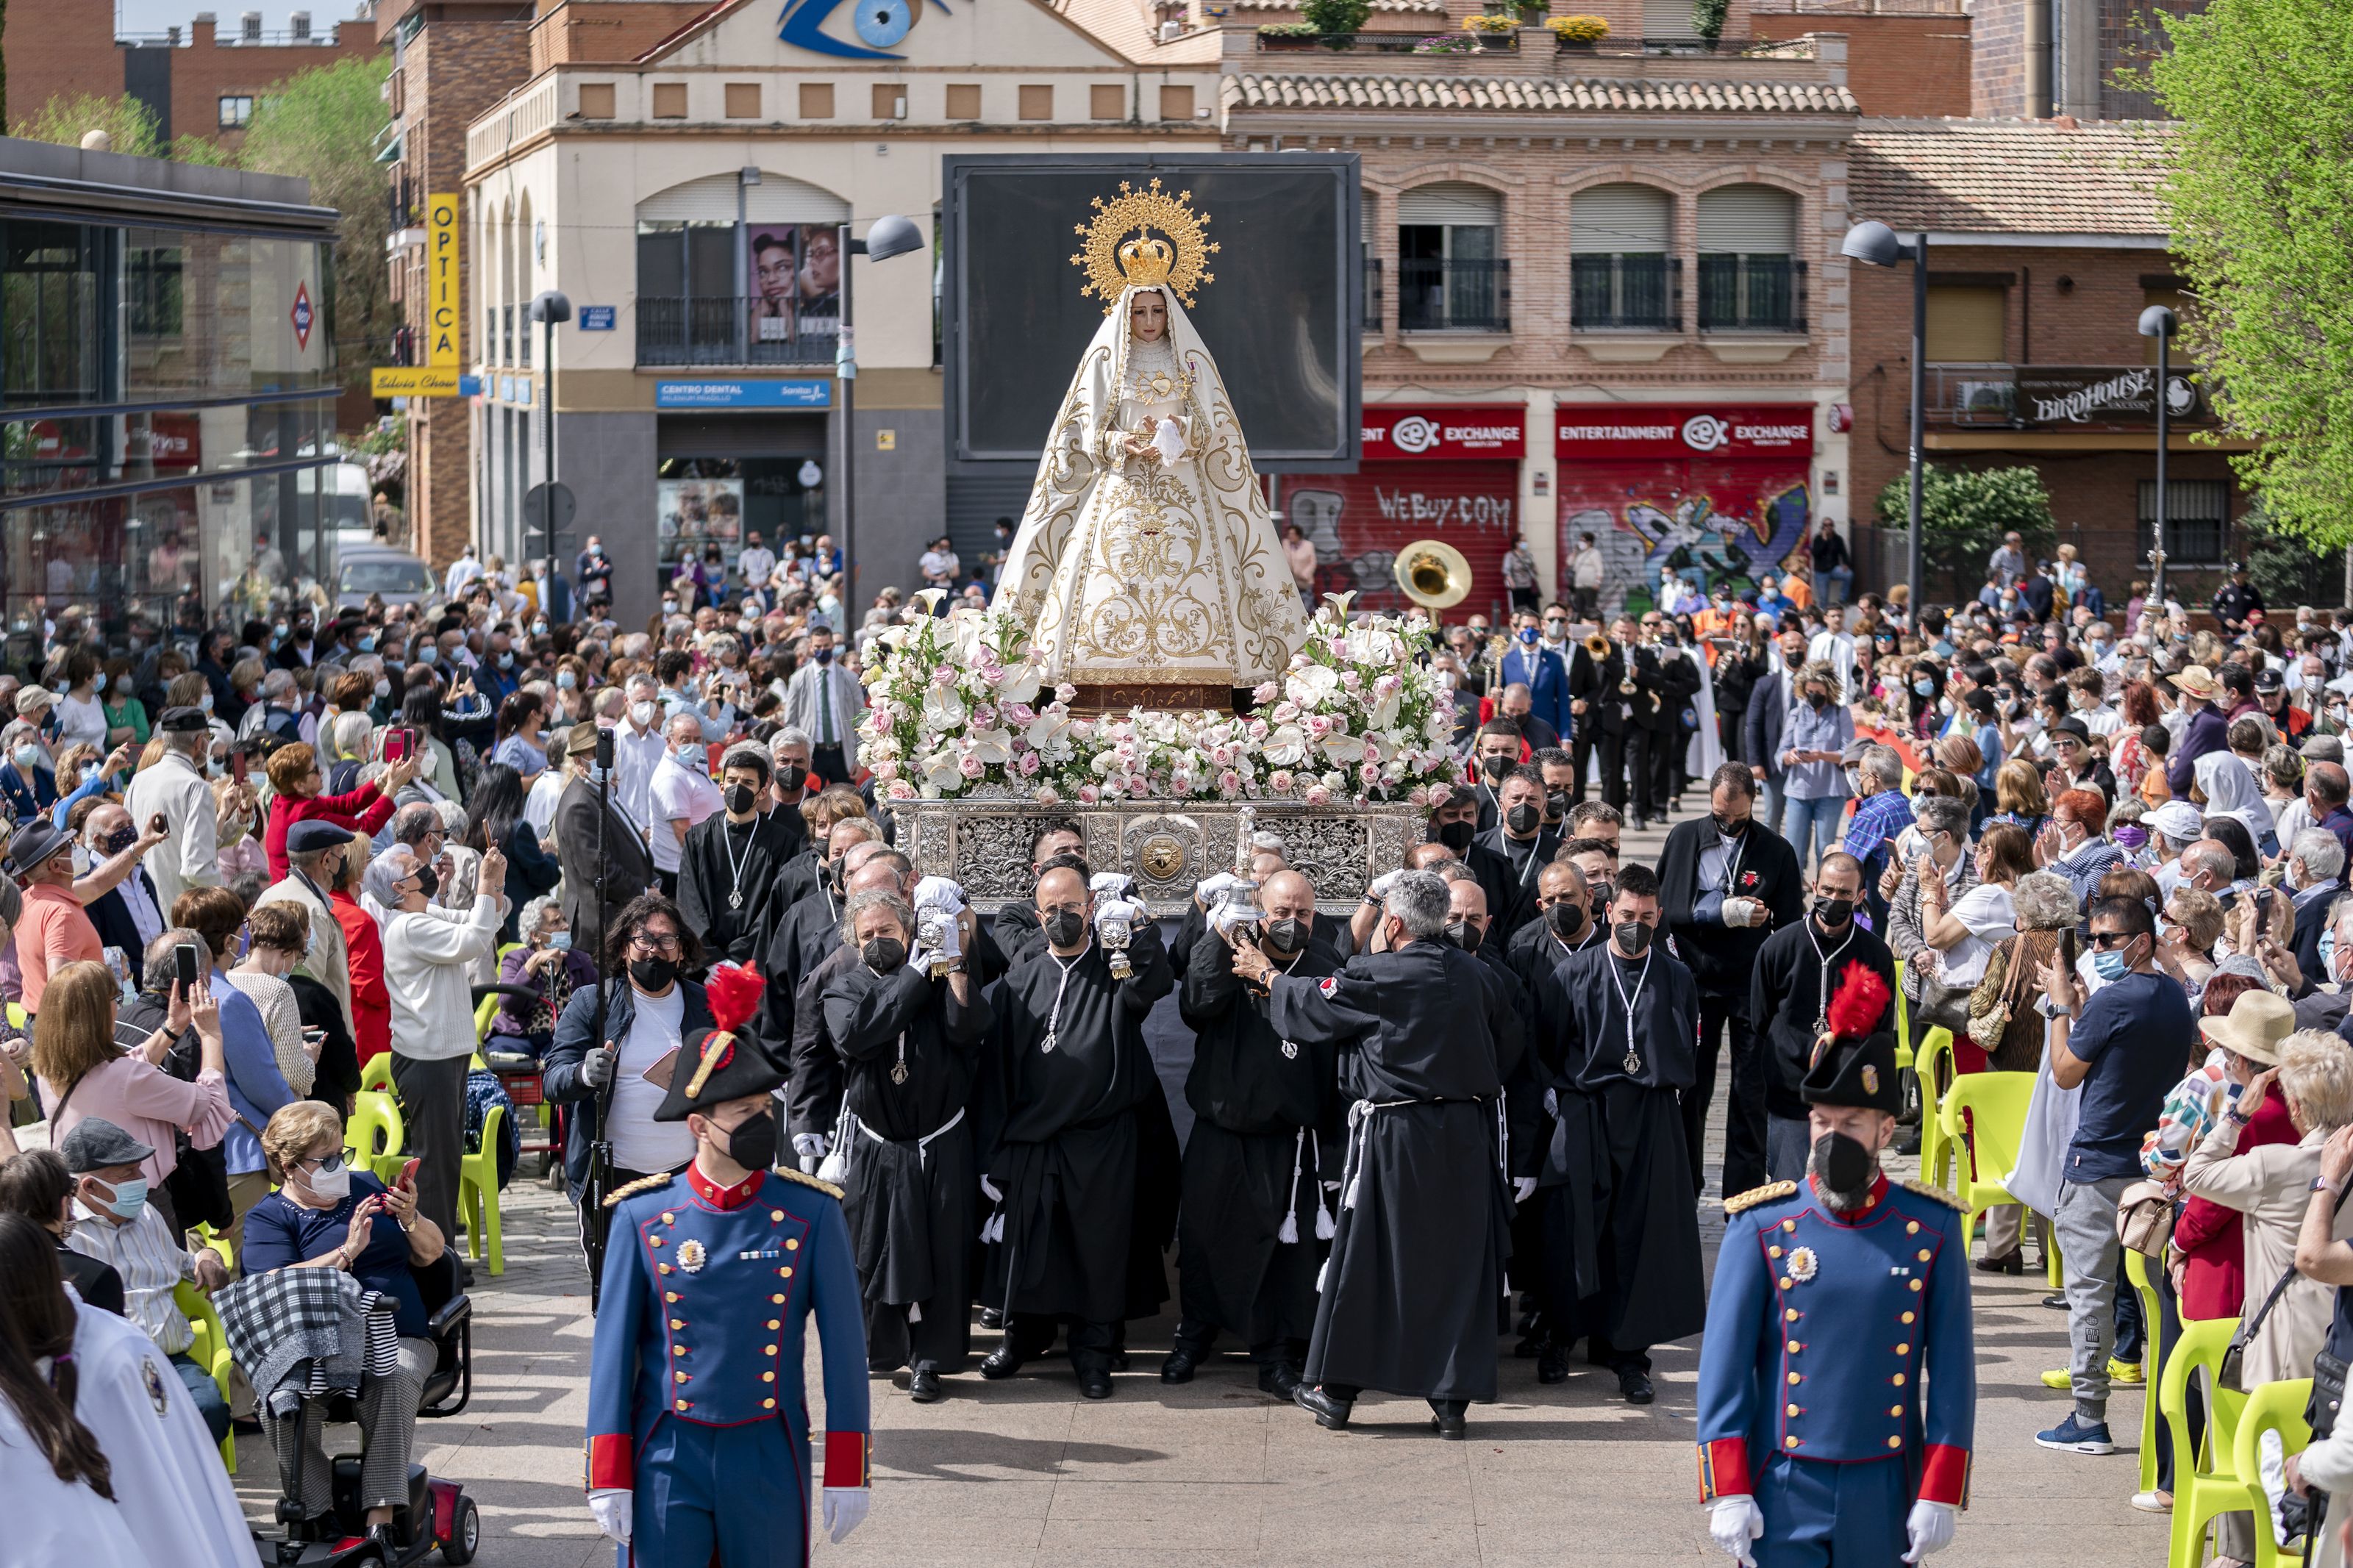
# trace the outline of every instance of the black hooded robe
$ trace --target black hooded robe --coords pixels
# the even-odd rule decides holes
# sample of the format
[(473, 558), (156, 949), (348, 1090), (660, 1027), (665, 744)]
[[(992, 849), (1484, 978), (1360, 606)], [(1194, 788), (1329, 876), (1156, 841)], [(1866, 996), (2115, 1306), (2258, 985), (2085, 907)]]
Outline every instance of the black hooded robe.
[(687, 928), (701, 940), (708, 963), (755, 963), (762, 955), (763, 941), (776, 918), (784, 867), (799, 852), (804, 833), (796, 813), (767, 811), (744, 824), (731, 823), (723, 813), (716, 813), (691, 827), (681, 847), (680, 911)]

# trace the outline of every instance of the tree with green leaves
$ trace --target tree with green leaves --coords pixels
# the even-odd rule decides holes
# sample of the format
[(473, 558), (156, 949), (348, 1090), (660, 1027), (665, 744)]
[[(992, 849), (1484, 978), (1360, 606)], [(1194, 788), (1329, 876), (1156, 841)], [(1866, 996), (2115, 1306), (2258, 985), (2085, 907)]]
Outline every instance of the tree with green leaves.
[[(1976, 469), (1924, 465), (1922, 497), (1922, 553), (1924, 575), (1947, 577), (1955, 598), (1970, 598), (1984, 582), (1987, 562), (2008, 531), (2019, 532), (2029, 556), (2048, 552), (2055, 533), (2049, 496), (2038, 469), (2026, 466)], [(1880, 529), (1901, 537), (1908, 529), (1909, 473), (1889, 481), (1876, 500)]]
[(2217, 0), (2198, 15), (2159, 14), (2170, 47), (2149, 66), (2150, 84), (2180, 126), (2166, 158), (2160, 194), (2196, 308), (2185, 315), (2183, 343), (2201, 370), (2223, 431), (2261, 444), (2231, 458), (2239, 476), (2261, 499), (2272, 529), (2326, 551), (2353, 545), (2353, 10), (2339, 0)]
[(363, 379), (398, 323), (385, 259), (390, 221), (383, 170), (375, 154), (391, 117), (381, 90), (390, 69), (389, 57), (379, 56), (303, 71), (267, 89), (258, 100), (237, 163), (254, 172), (302, 176), (310, 180), (311, 202), (340, 211), (331, 329), (345, 379)]
[(16, 137), (78, 147), (90, 131), (103, 131), (109, 135), (111, 152), (141, 156), (160, 156), (164, 149), (156, 116), (147, 104), (136, 98), (75, 94), (53, 96), (32, 119), (16, 123), (9, 133)]

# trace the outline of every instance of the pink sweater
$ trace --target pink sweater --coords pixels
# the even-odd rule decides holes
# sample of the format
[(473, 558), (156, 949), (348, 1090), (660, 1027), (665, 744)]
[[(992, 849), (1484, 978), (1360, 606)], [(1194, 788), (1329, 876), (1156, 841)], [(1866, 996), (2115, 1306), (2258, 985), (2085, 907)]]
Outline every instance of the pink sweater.
[[(160, 1184), (176, 1166), (174, 1129), (185, 1129), (195, 1148), (217, 1146), (235, 1117), (222, 1072), (204, 1071), (193, 1083), (180, 1080), (134, 1053), (113, 1059), (86, 1074), (74, 1089), (61, 1119), (53, 1118), (48, 1134), (53, 1148), (83, 1119), (100, 1116), (156, 1150), (142, 1166), (152, 1184)], [(43, 1102), (55, 1106), (63, 1089), (42, 1079)]]

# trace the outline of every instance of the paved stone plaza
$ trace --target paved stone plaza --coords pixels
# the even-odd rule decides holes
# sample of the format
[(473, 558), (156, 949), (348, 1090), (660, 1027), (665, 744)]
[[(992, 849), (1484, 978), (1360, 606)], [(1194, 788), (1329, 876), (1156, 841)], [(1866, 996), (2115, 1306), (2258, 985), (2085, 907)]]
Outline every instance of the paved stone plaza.
[[(1065, 1361), (1040, 1361), (1008, 1384), (986, 1384), (975, 1372), (948, 1380), (949, 1399), (923, 1407), (878, 1381), (872, 1517), (842, 1548), (818, 1542), (817, 1560), (909, 1568), (1293, 1568), (1311, 1563), (1368, 1568), (1438, 1563), (1535, 1568), (1598, 1562), (1630, 1568), (1717, 1562), (1697, 1500), (1692, 1433), (1697, 1340), (1655, 1351), (1658, 1404), (1638, 1410), (1618, 1399), (1614, 1377), (1576, 1363), (1567, 1384), (1539, 1388), (1533, 1359), (1505, 1360), (1498, 1403), (1471, 1408), (1469, 1442), (1442, 1445), (1427, 1431), (1425, 1404), (1366, 1394), (1347, 1434), (1322, 1432), (1304, 1413), (1258, 1394), (1247, 1359), (1230, 1353), (1179, 1389), (1156, 1379), (1174, 1315), (1131, 1329), (1134, 1366), (1103, 1404), (1082, 1401)], [(543, 1184), (520, 1174), (504, 1197), (506, 1273), (494, 1279), (477, 1264), (474, 1403), (456, 1420), (419, 1423), (419, 1453), (434, 1472), (461, 1480), (482, 1509), (484, 1568), (585, 1568), (615, 1561), (581, 1500), (581, 1458), (591, 1324), (570, 1207)], [(2065, 1313), (2042, 1307), (2042, 1279), (1975, 1276), (1980, 1397), (1971, 1505), (1938, 1568), (2056, 1563), (2080, 1568), (2163, 1563), (2168, 1521), (2130, 1509), (2137, 1462), (2130, 1450), (2102, 1459), (2043, 1452), (2031, 1437), (2064, 1415), (2066, 1395), (2042, 1388), (2037, 1373), (2066, 1361)], [(276, 1485), (268, 1448), (259, 1437), (241, 1439), (239, 1488), (250, 1513), (264, 1518)], [(2120, 1387), (2109, 1413), (2119, 1443), (2137, 1442), (2142, 1392)], [(1628, 836), (1628, 858), (1654, 862), (1663, 835)], [(1703, 1240), (1712, 1258), (1722, 1215), (1712, 1204), (1703, 1210)], [(812, 1356), (812, 1422), (824, 1424)]]

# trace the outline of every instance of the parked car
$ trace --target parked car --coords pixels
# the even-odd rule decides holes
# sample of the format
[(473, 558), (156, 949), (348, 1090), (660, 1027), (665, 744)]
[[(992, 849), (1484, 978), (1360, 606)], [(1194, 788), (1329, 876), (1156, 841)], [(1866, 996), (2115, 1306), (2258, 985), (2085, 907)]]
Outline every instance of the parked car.
[(438, 584), (426, 562), (409, 552), (375, 545), (345, 545), (340, 549), (335, 578), (335, 601), (338, 608), (364, 607), (371, 595), (378, 595), (387, 606), (423, 603), (438, 591)]

